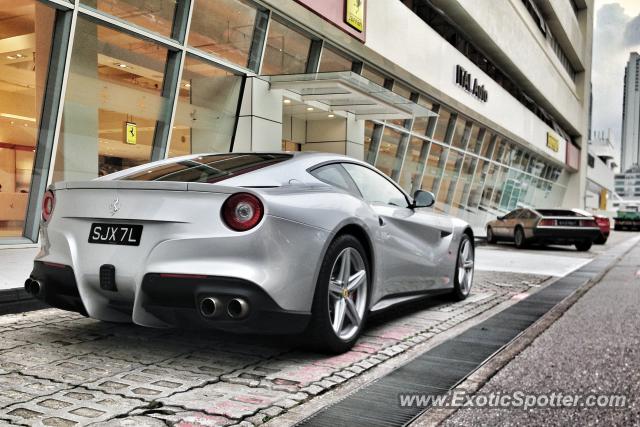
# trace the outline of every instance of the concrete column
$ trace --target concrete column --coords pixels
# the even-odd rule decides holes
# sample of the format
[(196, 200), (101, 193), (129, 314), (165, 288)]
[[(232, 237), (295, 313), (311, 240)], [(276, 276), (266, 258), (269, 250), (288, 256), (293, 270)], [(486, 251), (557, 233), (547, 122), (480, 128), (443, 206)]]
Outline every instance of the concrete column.
[(256, 77), (247, 78), (240, 111), (234, 143), (233, 152), (252, 152), (281, 151), (283, 130), (282, 115), (282, 90), (270, 90), (268, 82)]
[(311, 120), (307, 121), (307, 127), (306, 142), (302, 147), (302, 151), (313, 151), (328, 152), (348, 155), (360, 160), (364, 160), (364, 120), (356, 120), (354, 116), (349, 114), (347, 118), (336, 118), (320, 120)]

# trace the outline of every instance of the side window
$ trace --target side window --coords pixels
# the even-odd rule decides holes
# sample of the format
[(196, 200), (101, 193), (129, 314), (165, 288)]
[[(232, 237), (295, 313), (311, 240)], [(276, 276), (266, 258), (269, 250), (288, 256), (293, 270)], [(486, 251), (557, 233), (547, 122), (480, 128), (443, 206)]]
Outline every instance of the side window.
[(365, 201), (372, 203), (379, 203), (403, 207), (408, 207), (409, 205), (406, 198), (402, 192), (390, 182), (377, 172), (362, 166), (350, 163), (343, 163), (344, 167), (351, 177), (360, 191)]
[(510, 212), (504, 216), (504, 219), (513, 219), (517, 218), (521, 210), (517, 209), (519, 210), (515, 210), (511, 212)]
[(337, 164), (331, 164), (314, 169), (309, 173), (321, 181), (333, 186), (347, 191), (359, 197), (360, 195), (352, 180), (341, 165)]
[(532, 212), (526, 209), (523, 209), (519, 215), (518, 218), (523, 219), (531, 219), (535, 218), (535, 214)]

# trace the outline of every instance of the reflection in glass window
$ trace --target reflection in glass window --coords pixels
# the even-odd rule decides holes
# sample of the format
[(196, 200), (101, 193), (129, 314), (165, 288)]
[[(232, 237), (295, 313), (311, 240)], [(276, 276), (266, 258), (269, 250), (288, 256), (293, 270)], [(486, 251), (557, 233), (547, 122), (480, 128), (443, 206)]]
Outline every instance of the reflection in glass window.
[[(452, 115), (445, 107), (440, 106), (438, 119), (433, 137), (434, 140), (441, 142), (449, 142), (444, 140), (447, 135), (447, 131), (449, 128), (450, 120)], [(455, 122), (455, 115), (453, 119)]]
[(119, 0), (79, 0), (83, 3), (98, 10), (152, 31), (165, 36), (171, 36), (172, 32), (172, 28), (176, 7), (176, 0), (149, 0), (141, 1)]
[(503, 192), (507, 181), (508, 169), (502, 165), (496, 175), (495, 187), (493, 193), (490, 204), (490, 208), (494, 209), (498, 209), (501, 201)]
[(482, 190), (489, 167), (489, 162), (485, 160), (480, 159), (476, 168), (475, 173), (469, 194), (467, 204), (468, 209), (476, 209), (479, 205), (482, 194)]
[(523, 159), (523, 150), (520, 148), (515, 148), (512, 152), (512, 156), (510, 160), (510, 165), (513, 167), (517, 168), (521, 168), (521, 164)]
[(455, 186), (455, 190), (450, 204), (451, 206), (450, 214), (455, 215), (459, 210), (463, 209), (467, 198), (469, 194), (477, 160), (478, 159), (474, 156), (467, 155), (465, 155), (461, 170), (458, 176), (457, 183)]
[[(422, 136), (427, 135), (427, 128), (430, 127), (428, 123), (433, 122), (432, 126), (435, 126), (436, 118), (434, 117), (416, 117), (413, 122), (412, 128), (412, 132), (413, 132)], [(431, 101), (423, 96), (420, 96), (417, 103), (422, 106), (432, 111), (434, 107)]]
[(488, 132), (484, 139), (485, 141), (483, 145), (481, 150), (480, 155), (487, 158), (492, 158), (494, 150), (498, 137), (497, 135), (491, 132)]
[(41, 2), (33, 0), (22, 0), (17, 2), (0, 2), (0, 45), (3, 51), (0, 60), (0, 237), (22, 237), (27, 208), (42, 105), (46, 80), (54, 17), (55, 11)]
[(485, 128), (479, 128), (476, 123), (473, 128), (467, 147), (467, 151), (475, 154), (479, 154), (481, 150), (486, 130)]
[(398, 170), (402, 159), (397, 157), (403, 153), (398, 153), (398, 149), (402, 135), (401, 133), (389, 127), (385, 127), (383, 132), (379, 150), (375, 164), (376, 168), (377, 168), (388, 176), (393, 176), (393, 171)]
[(472, 123), (470, 120), (465, 123), (462, 119), (458, 119), (452, 142), (452, 146), (464, 150), (466, 147), (469, 139), (471, 135)]
[(167, 99), (162, 96), (164, 70), (168, 54), (167, 50), (153, 43), (96, 24), (83, 18), (79, 18), (72, 53), (62, 123), (62, 127), (54, 169), (54, 181), (90, 179), (141, 164), (149, 161), (156, 125), (162, 112), (167, 111)]
[(429, 147), (429, 142), (416, 137), (412, 137), (408, 146), (399, 182), (401, 187), (411, 194), (414, 194), (416, 190), (420, 188), (421, 183), (420, 181), (426, 160)]
[(490, 208), (492, 196), (493, 194), (497, 176), (499, 167), (493, 163), (488, 163), (489, 167), (486, 172), (486, 176), (480, 204), (486, 210)]
[(351, 71), (352, 65), (352, 61), (338, 53), (331, 48), (323, 47), (319, 67), (319, 72), (328, 72)]
[(234, 75), (211, 64), (191, 56), (187, 56), (185, 60), (169, 150), (169, 157), (198, 153), (217, 152), (229, 152), (234, 130), (242, 80), (241, 76)]
[(437, 195), (438, 187), (443, 173), (444, 165), (449, 149), (438, 144), (432, 143), (429, 151), (426, 169), (425, 170), (421, 189), (432, 192)]
[(291, 74), (296, 74), (305, 73), (311, 44), (311, 40), (304, 35), (292, 29), (277, 21), (272, 19), (269, 25), (267, 40), (261, 74), (266, 75)]
[(435, 208), (442, 211), (448, 211), (450, 207), (457, 181), (458, 176), (462, 165), (463, 154), (455, 150), (450, 150), (446, 163), (439, 188)]
[(243, 67), (247, 66), (250, 48), (253, 36), (256, 13), (256, 9), (243, 0), (217, 0), (213, 2), (209, 0), (194, 0), (192, 18), (188, 41), (189, 45), (223, 58)]
[(379, 85), (380, 86), (384, 86), (385, 80), (385, 76), (379, 72), (370, 67), (366, 65), (365, 65), (362, 70), (362, 71), (361, 75), (371, 81)]
[[(365, 121), (364, 149), (364, 157), (365, 161), (373, 165), (377, 154), (377, 150), (379, 146), (379, 140), (382, 126), (378, 124), (371, 121)], [(377, 141), (374, 139), (378, 139)]]

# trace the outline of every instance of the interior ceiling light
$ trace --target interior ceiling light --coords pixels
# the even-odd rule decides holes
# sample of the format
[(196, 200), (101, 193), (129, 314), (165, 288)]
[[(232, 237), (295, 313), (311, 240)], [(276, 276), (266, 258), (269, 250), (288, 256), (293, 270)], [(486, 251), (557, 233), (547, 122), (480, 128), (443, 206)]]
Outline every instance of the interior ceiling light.
[(290, 104), (291, 102), (291, 100), (289, 99), (284, 99), (283, 102), (285, 104)]
[(17, 115), (9, 113), (0, 113), (0, 117), (2, 117), (12, 119), (22, 120), (30, 122), (36, 122), (35, 118), (25, 116)]
[(308, 111), (312, 111), (315, 109), (312, 107), (307, 107), (306, 110)]
[(328, 117), (331, 118), (332, 118), (336, 116), (333, 114), (328, 114)]

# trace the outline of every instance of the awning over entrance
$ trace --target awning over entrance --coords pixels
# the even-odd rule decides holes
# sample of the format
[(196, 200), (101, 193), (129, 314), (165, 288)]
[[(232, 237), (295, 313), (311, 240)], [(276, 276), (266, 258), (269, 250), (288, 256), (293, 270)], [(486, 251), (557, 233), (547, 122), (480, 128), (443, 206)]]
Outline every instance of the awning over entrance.
[(380, 86), (357, 74), (350, 71), (338, 72), (308, 74), (278, 75), (269, 77), (272, 89), (284, 89), (292, 92), (300, 96), (301, 101), (324, 105), (327, 111), (346, 112), (354, 114), (357, 119), (409, 119), (415, 117), (422, 117), (437, 116), (434, 112), (391, 91)]

